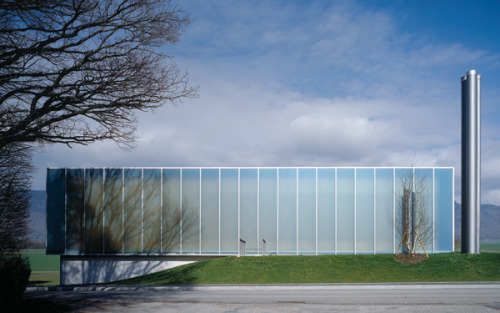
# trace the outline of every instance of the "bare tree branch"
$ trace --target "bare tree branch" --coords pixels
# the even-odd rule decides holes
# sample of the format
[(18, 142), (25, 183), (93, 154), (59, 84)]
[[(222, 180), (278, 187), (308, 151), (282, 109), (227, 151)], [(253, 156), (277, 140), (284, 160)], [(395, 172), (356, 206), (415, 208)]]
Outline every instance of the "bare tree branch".
[(30, 162), (30, 147), (25, 144), (20, 144), (16, 143), (5, 146), (0, 152), (0, 255), (17, 251), (23, 247), (26, 241), (27, 229), (27, 220), (29, 216), (30, 185), (30, 173), (32, 169)]
[(21, 142), (84, 144), (100, 140), (112, 139), (122, 146), (131, 146), (134, 140), (135, 112), (154, 109), (168, 102), (176, 102), (183, 98), (196, 96), (196, 89), (188, 85), (187, 77), (164, 51), (164, 45), (176, 43), (189, 22), (187, 14), (169, 0), (57, 0), (37, 1), (33, 0), (15, 1), (0, 1), (0, 149), (12, 143)]

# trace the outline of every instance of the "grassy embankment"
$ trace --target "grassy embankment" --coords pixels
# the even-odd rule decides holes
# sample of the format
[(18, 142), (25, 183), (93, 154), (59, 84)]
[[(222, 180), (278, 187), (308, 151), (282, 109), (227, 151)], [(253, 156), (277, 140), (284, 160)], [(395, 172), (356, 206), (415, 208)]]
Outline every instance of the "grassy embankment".
[[(462, 255), (458, 253), (430, 255), (430, 259), (418, 264), (405, 264), (397, 263), (392, 255), (375, 255), (311, 256), (280, 256), (252, 257), (237, 258), (231, 257), (196, 263), (141, 277), (116, 283), (120, 284), (216, 284), (263, 283), (267, 284), (294, 283), (404, 282), (466, 281), (500, 281), (500, 243), (481, 243), (482, 254), (478, 256), (472, 255)], [(25, 250), (22, 254), (29, 257), (32, 270), (30, 278), (30, 285), (59, 285), (59, 256), (45, 255), (44, 250)]]
[(45, 250), (41, 249), (30, 249), (28, 250), (23, 250), (21, 255), (29, 257), (31, 269), (32, 270), (29, 281), (29, 286), (34, 286), (59, 285), (60, 278), (59, 255), (46, 255)]
[(303, 283), (371, 283), (394, 282), (443, 282), (478, 281), (500, 281), (500, 253), (484, 253), (480, 255), (464, 255), (457, 253), (431, 255), (429, 259), (417, 264), (407, 264), (396, 262), (393, 255), (347, 255), (301, 256), (229, 257), (194, 263), (164, 271), (114, 283), (118, 285), (133, 284), (145, 285), (153, 284), (280, 284)]

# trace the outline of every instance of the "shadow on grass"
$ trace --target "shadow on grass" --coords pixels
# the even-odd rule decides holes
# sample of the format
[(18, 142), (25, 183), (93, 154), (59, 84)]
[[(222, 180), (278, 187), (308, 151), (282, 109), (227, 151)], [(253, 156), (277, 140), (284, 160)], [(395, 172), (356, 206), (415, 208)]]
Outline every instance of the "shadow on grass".
[(203, 260), (202, 262), (192, 263), (187, 266), (183, 266), (160, 272), (154, 273), (147, 275), (116, 282), (110, 284), (118, 285), (151, 284), (162, 284), (185, 285), (189, 285), (198, 283), (198, 278), (196, 274), (204, 267), (205, 263)]

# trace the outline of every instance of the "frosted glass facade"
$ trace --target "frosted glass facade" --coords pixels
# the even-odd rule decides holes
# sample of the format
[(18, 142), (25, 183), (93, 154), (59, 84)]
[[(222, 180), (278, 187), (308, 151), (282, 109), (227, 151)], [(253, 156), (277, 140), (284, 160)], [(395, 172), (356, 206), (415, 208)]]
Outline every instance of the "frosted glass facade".
[(69, 255), (232, 255), (238, 254), (239, 239), (246, 241), (246, 254), (261, 254), (262, 240), (266, 241), (266, 254), (360, 254), (395, 253), (401, 240), (401, 202), (403, 190), (402, 180), (409, 177), (413, 181), (411, 193), (418, 194), (422, 217), (426, 221), (425, 250), (430, 253), (453, 251), (454, 226), (453, 205), (453, 168), (104, 168), (83, 169), (47, 169), (47, 253)]

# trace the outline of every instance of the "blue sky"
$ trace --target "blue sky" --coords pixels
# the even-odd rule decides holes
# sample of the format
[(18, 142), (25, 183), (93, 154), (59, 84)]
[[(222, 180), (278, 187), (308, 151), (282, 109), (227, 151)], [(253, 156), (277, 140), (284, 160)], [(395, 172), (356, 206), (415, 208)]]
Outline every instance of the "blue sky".
[(482, 201), (500, 205), (500, 36), (500, 1), (275, 1), (226, 1), (192, 0), (179, 2), (193, 20), (178, 44), (164, 48), (189, 75), (192, 84), (199, 86), (199, 98), (186, 100), (176, 106), (168, 104), (152, 113), (139, 113), (137, 148), (131, 151), (121, 150), (114, 142), (104, 142), (71, 149), (63, 145), (48, 145), (33, 157), (37, 171), (32, 185), (36, 189), (44, 189), (45, 167), (183, 166), (455, 166), (457, 201), (460, 194), (460, 77), (475, 68), (482, 76)]

